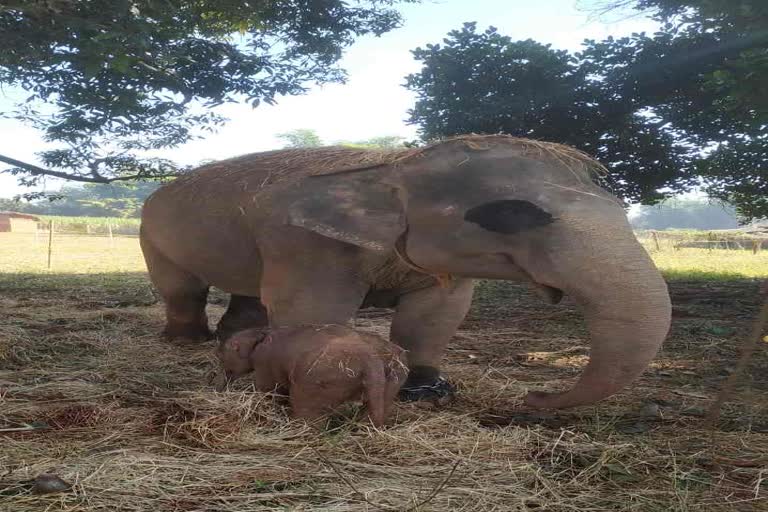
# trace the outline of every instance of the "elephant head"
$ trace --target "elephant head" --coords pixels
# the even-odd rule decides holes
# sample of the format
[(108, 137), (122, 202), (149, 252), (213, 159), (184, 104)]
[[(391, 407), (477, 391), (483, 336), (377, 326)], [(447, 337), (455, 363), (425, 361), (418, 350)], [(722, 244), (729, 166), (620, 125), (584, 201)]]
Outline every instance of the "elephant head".
[(217, 350), (217, 354), (222, 366), (223, 372), (216, 383), (216, 388), (220, 391), (224, 389), (228, 383), (241, 377), (255, 369), (251, 355), (255, 346), (267, 340), (269, 336), (265, 330), (260, 328), (254, 328), (245, 330), (239, 332), (233, 336), (221, 342)]
[(564, 294), (570, 294), (584, 313), (592, 339), (590, 361), (573, 389), (559, 394), (532, 392), (525, 401), (535, 407), (561, 408), (593, 403), (618, 391), (637, 378), (657, 352), (669, 329), (671, 306), (665, 282), (632, 231), (620, 201), (594, 183), (592, 177), (599, 164), (569, 147), (502, 136), (466, 136), (410, 151), (379, 165), (307, 178), (298, 199), (291, 205), (288, 222), (370, 250), (392, 252), (397, 245), (410, 263), (435, 275), (450, 274), (465, 277), (528, 281), (554, 303)]

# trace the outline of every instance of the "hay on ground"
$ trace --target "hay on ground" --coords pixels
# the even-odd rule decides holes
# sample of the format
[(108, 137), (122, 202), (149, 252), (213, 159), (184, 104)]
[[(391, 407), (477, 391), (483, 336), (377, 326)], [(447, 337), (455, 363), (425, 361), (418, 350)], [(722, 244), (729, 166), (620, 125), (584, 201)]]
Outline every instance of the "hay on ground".
[[(750, 369), (752, 389), (741, 389), (738, 401), (728, 403), (716, 432), (706, 431), (702, 414), (722, 381), (723, 369), (736, 358), (739, 335), (748, 328), (756, 287), (748, 283), (732, 290), (737, 310), (700, 302), (688, 304), (688, 317), (676, 319), (670, 340), (647, 374), (631, 389), (596, 406), (561, 412), (525, 410), (519, 400), (530, 387), (560, 389), (576, 378), (587, 354), (586, 332), (572, 305), (545, 306), (526, 296), (520, 287), (495, 283), (481, 287), (472, 313), (450, 346), (445, 371), (461, 390), (456, 402), (437, 408), (416, 404), (398, 404), (390, 425), (378, 431), (358, 420), (359, 405), (349, 405), (322, 430), (290, 420), (279, 397), (249, 391), (247, 379), (230, 391), (218, 394), (208, 384), (216, 368), (211, 343), (189, 348), (163, 344), (157, 336), (162, 324), (162, 306), (96, 307), (93, 279), (87, 275), (59, 290), (40, 275), (18, 288), (5, 287), (0, 312), (0, 511), (29, 512), (47, 510), (100, 511), (233, 511), (285, 510), (324, 511), (407, 510), (416, 506), (419, 511), (637, 510), (734, 511), (765, 510), (768, 498), (765, 468), (768, 463), (768, 413), (765, 383), (766, 353), (759, 354)], [(45, 495), (32, 494), (33, 478), (51, 472), (74, 486), (68, 492)], [(358, 317), (357, 328), (386, 335), (389, 316), (381, 311)], [(673, 297), (701, 297), (701, 289), (672, 285)], [(701, 320), (734, 330), (727, 338), (700, 328)], [(209, 305), (214, 318), (222, 313), (221, 305)]]

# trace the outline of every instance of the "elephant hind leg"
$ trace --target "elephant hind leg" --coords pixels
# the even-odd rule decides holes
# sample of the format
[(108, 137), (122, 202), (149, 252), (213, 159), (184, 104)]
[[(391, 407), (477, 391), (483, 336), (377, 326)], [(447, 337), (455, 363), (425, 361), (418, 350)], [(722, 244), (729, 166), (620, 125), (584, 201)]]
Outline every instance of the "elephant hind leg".
[(183, 269), (168, 259), (146, 240), (142, 237), (141, 245), (151, 280), (165, 303), (166, 311), (166, 324), (163, 334), (169, 340), (184, 343), (204, 341), (212, 337), (205, 312), (209, 286), (196, 276)]
[(325, 368), (319, 368), (325, 364), (321, 363), (310, 373), (305, 375), (290, 385), (289, 396), (292, 417), (312, 422), (335, 412), (346, 402), (360, 399), (362, 392), (362, 383), (361, 379), (340, 378), (337, 363), (330, 364)]
[(232, 294), (228, 307), (225, 313), (217, 325), (217, 337), (221, 340), (226, 340), (235, 333), (245, 329), (257, 327), (268, 327), (268, 319), (267, 310), (259, 297), (251, 297)]

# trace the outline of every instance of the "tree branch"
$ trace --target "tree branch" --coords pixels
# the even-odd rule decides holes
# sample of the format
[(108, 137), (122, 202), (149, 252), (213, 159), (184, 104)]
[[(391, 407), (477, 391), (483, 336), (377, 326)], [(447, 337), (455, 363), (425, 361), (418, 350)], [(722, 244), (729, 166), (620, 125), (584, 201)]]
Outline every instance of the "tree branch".
[[(129, 181), (149, 177), (140, 173), (132, 175), (109, 178), (103, 176), (97, 172), (90, 176), (80, 175), (46, 169), (33, 164), (26, 163), (0, 154), (0, 161), (17, 167), (35, 176), (49, 176), (71, 181), (107, 184), (118, 181)], [(153, 177), (163, 177), (158, 175)], [(162, 175), (166, 177), (172, 175)], [(2, 173), (8, 170), (3, 170)]]
[(763, 285), (764, 295), (765, 293), (763, 304), (759, 313), (753, 324), (751, 335), (745, 342), (741, 349), (741, 356), (735, 367), (722, 387), (715, 400), (710, 407), (706, 417), (709, 428), (714, 429), (720, 417), (722, 405), (731, 397), (738, 382), (752, 358), (753, 355), (760, 345), (762, 340), (763, 332), (768, 322), (768, 280)]

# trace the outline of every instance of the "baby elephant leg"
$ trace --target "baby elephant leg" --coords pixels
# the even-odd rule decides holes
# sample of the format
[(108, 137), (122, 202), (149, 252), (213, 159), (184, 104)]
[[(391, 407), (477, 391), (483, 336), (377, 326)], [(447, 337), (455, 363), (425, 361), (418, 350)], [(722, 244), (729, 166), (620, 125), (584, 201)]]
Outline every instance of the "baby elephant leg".
[(391, 360), (387, 369), (386, 380), (384, 391), (384, 408), (385, 418), (389, 415), (393, 405), (400, 391), (408, 376), (408, 368), (401, 360), (399, 356)]
[(360, 397), (360, 378), (351, 378), (338, 382), (329, 382), (322, 379), (312, 379), (311, 375), (303, 382), (296, 382), (290, 388), (291, 415), (296, 418), (304, 419), (308, 421), (315, 420), (333, 411), (346, 402)]

